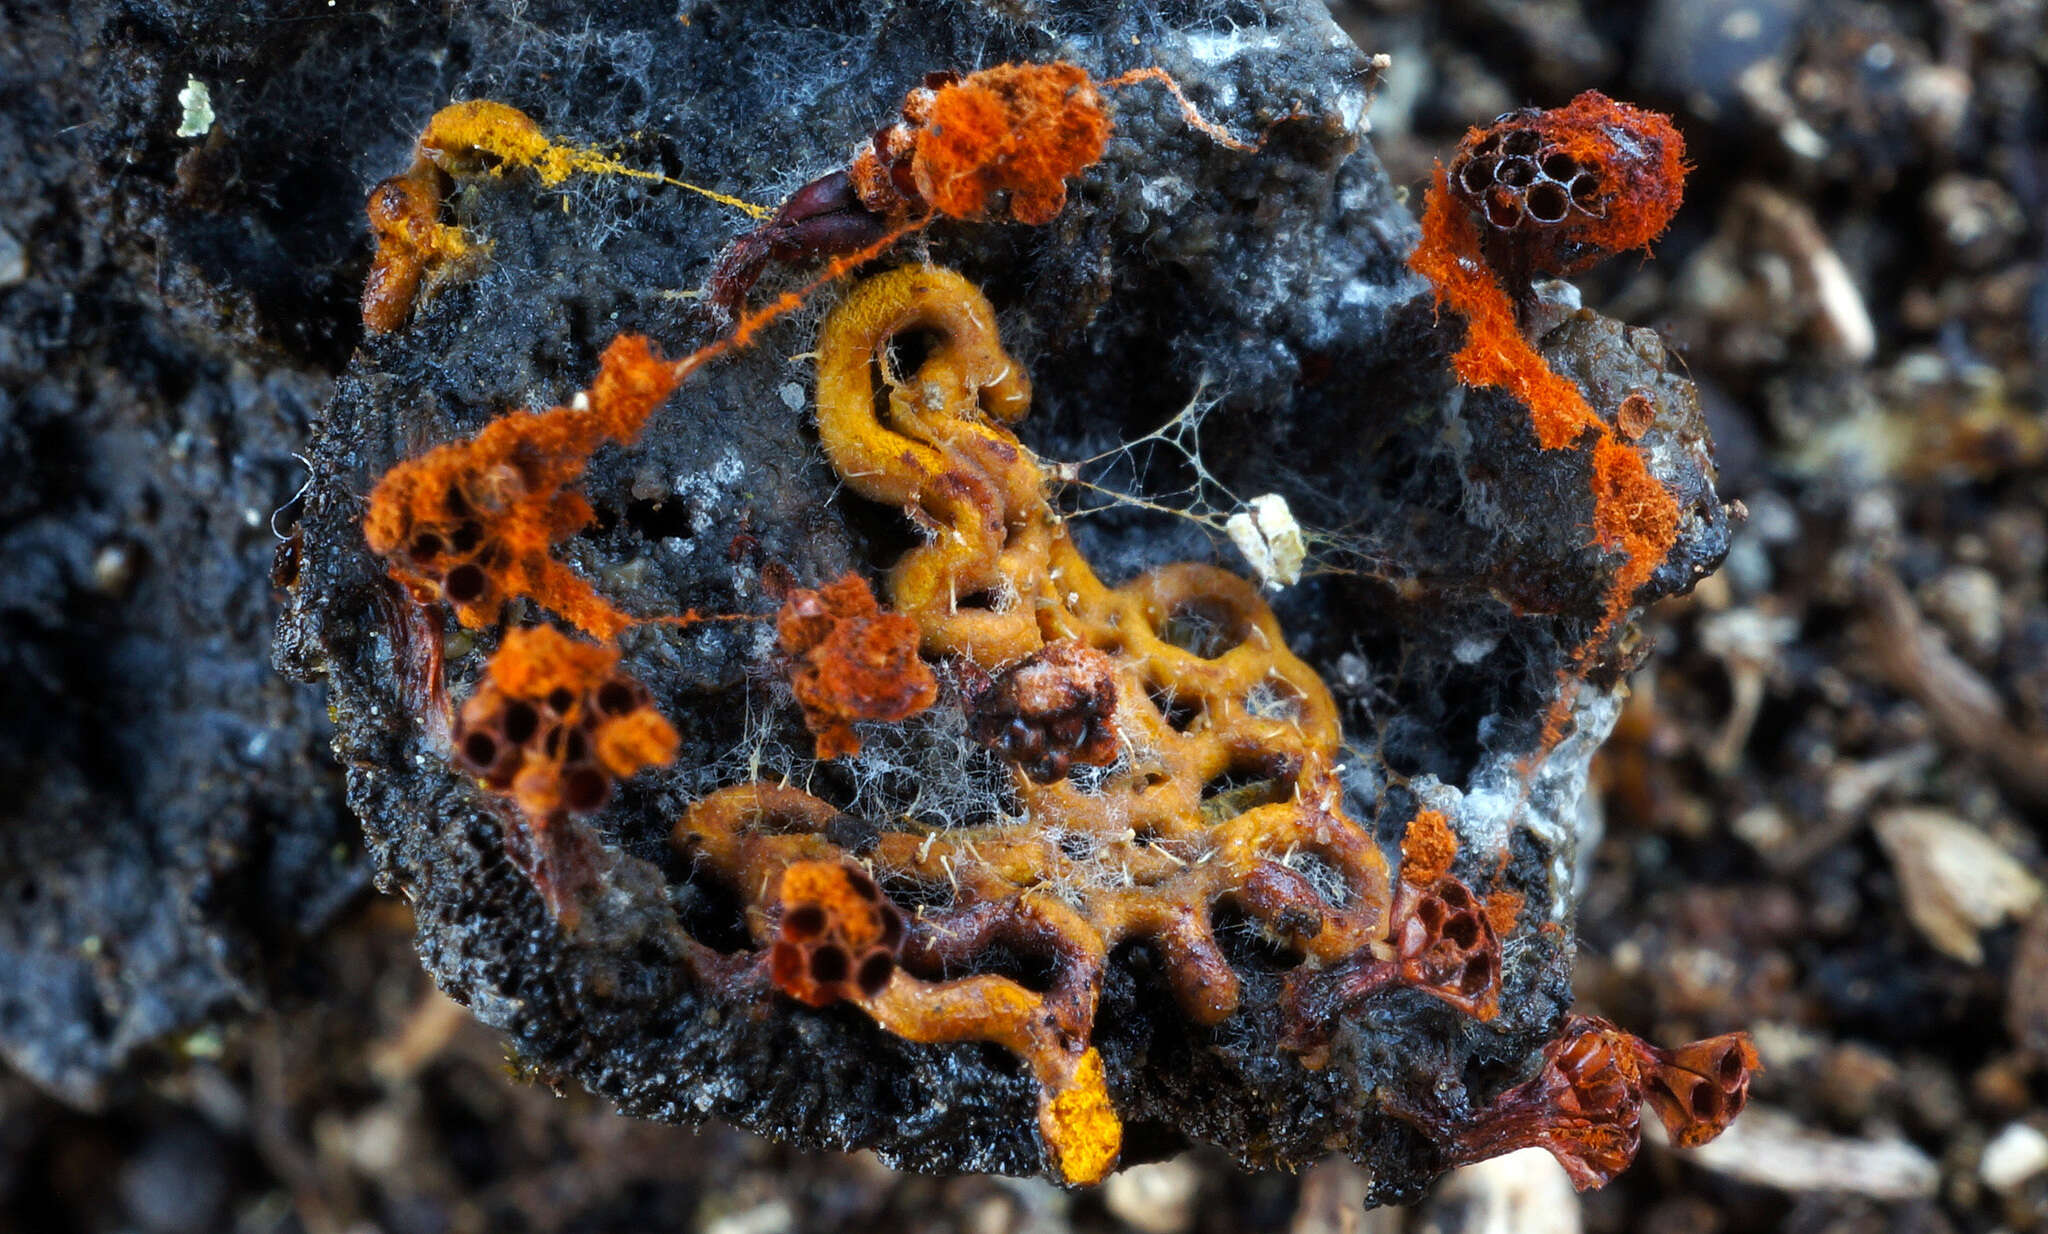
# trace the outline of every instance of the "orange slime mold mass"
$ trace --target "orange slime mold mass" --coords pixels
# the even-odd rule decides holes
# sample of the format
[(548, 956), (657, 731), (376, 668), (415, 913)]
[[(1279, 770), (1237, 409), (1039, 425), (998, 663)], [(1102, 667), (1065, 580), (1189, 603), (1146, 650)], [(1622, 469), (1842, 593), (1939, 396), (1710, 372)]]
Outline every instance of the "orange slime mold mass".
[(577, 487), (592, 452), (606, 442), (629, 444), (678, 383), (676, 368), (658, 357), (644, 337), (621, 334), (605, 349), (595, 381), (568, 406), (503, 414), (466, 440), (444, 445), (391, 467), (372, 492), (363, 530), (372, 550), (385, 558), (390, 576), (424, 600), (446, 600), (465, 627), (483, 628), (496, 624), (506, 600), (528, 597), (591, 635), (608, 640), (635, 622), (552, 554), (552, 548), (591, 522), (593, 510)]
[(1409, 263), (1466, 322), (1466, 340), (1453, 358), (1453, 370), (1466, 386), (1502, 388), (1527, 409), (1536, 439), (1545, 450), (1579, 447), (1590, 434), (1595, 542), (1622, 558), (1608, 591), (1606, 619), (1596, 640), (1615, 624), (1676, 543), (1679, 527), (1678, 504), (1653, 477), (1639, 449), (1595, 412), (1578, 386), (1553, 371), (1522, 330), (1512, 289), (1525, 296), (1531, 274), (1577, 271), (1614, 252), (1643, 247), (1662, 232), (1679, 205), (1686, 166), (1682, 139), (1667, 118), (1587, 92), (1562, 109), (1509, 113), (1490, 127), (1469, 130), (1449, 171), (1438, 165), (1426, 197), (1420, 242)]
[(860, 741), (852, 726), (856, 720), (897, 722), (928, 708), (937, 698), (937, 680), (918, 654), (918, 626), (910, 617), (880, 609), (865, 579), (852, 573), (820, 589), (792, 591), (776, 616), (781, 651), (791, 660), (790, 681), (808, 726), (816, 738), (816, 756), (823, 761), (860, 752)]
[(936, 74), (905, 98), (901, 122), (883, 130), (857, 153), (850, 171), (855, 191), (868, 210), (886, 216), (933, 211), (960, 220), (986, 217), (998, 192), (1008, 194), (1008, 216), (1021, 224), (1043, 224), (1056, 216), (1066, 203), (1066, 181), (1100, 160), (1112, 126), (1106, 103), (1084, 68), (1056, 61), (1048, 64), (1004, 64), (963, 76)]
[[(856, 855), (834, 842), (843, 814), (789, 783), (741, 782), (696, 801), (674, 825), (673, 844), (742, 899), (754, 951), (731, 970), (813, 1008), (846, 1001), (888, 1032), (915, 1043), (988, 1042), (1022, 1059), (1038, 1086), (1038, 1129), (1049, 1166), (1069, 1184), (1100, 1182), (1120, 1156), (1122, 1127), (1093, 1035), (1109, 955), (1127, 942), (1149, 946), (1181, 1015), (1214, 1026), (1238, 1009), (1241, 982), (1216, 939), (1220, 909), (1298, 960), (1284, 982), (1285, 1050), (1319, 1068), (1344, 1010), (1388, 985), (1411, 985), (1482, 1021), (1500, 1004), (1500, 939), (1522, 907), (1512, 892), (1483, 897), (1451, 874), (1458, 842), (1443, 814), (1421, 810), (1409, 825), (1398, 873), (1342, 803), (1338, 709), (1252, 585), (1210, 565), (1171, 564), (1112, 588), (1097, 577), (1047, 496), (1045, 472), (1011, 429), (1030, 406), (1030, 381), (997, 339), (991, 305), (957, 273), (909, 266), (861, 283), (832, 314), (819, 335), (819, 436), (846, 488), (904, 513), (934, 534), (887, 572), (884, 606), (857, 574), (790, 597), (777, 615), (779, 643), (820, 760), (859, 754), (854, 721), (907, 719), (939, 696), (927, 659), (951, 658), (967, 682), (968, 735), (1008, 763), (1012, 806), (989, 823), (879, 819)], [(1157, 68), (1098, 83), (1076, 65), (1010, 65), (927, 81), (838, 181), (885, 225), (836, 231), (794, 211), (757, 250), (835, 255), (821, 276), (736, 320), (732, 332), (672, 364), (636, 335), (613, 340), (591, 389), (564, 408), (507, 414), (473, 435), (393, 467), (372, 492), (364, 533), (394, 579), (476, 629), (496, 624), (508, 599), (529, 597), (604, 645), (542, 627), (509, 631), (456, 724), (456, 761), (516, 803), (542, 844), (532, 875), (564, 926), (575, 927), (567, 817), (603, 806), (616, 780), (674, 759), (679, 740), (638, 682), (618, 672), (617, 635), (634, 623), (551, 553), (593, 517), (578, 485), (594, 449), (631, 442), (682, 379), (934, 217), (1049, 222), (1066, 202), (1066, 182), (1101, 157), (1111, 126), (1101, 91), (1147, 79), (1165, 84), (1195, 126), (1236, 149), (1250, 149), (1204, 121)], [(1413, 264), (1468, 323), (1456, 371), (1469, 384), (1502, 386), (1526, 405), (1543, 449), (1592, 446), (1595, 540), (1624, 558), (1610, 593), (1610, 625), (1674, 542), (1677, 511), (1642, 459), (1524, 339), (1489, 253), (1523, 253), (1510, 277), (1576, 268), (1598, 249), (1646, 244), (1670, 214), (1653, 200), (1620, 199), (1639, 164), (1682, 171), (1682, 147), (1632, 109), (1585, 95), (1562, 111), (1504, 118), (1491, 156), (1475, 129), (1456, 185), (1438, 169)], [(1545, 1052), (1543, 1072), (1440, 1136), (1457, 1161), (1542, 1143), (1586, 1186), (1624, 1167), (1636, 1148), (1636, 1105), (1647, 1099), (1683, 1144), (1711, 1139), (1742, 1106), (1756, 1058), (1745, 1037), (1718, 1038), (1669, 1053), (1583, 1017)], [(524, 166), (549, 184), (574, 171), (622, 171), (599, 156), (552, 142), (515, 110), (482, 102), (444, 110), (421, 136), (413, 169), (379, 187), (370, 207), (380, 246), (363, 307), (372, 331), (399, 325), (424, 284), (466, 245), (437, 215), (448, 178)], [(1566, 218), (1547, 186), (1518, 184), (1526, 130), (1564, 187)], [(892, 340), (911, 332), (933, 339), (915, 373), (896, 373)], [(986, 968), (992, 956), (1033, 961), (1051, 975), (1034, 987)], [(754, 266), (741, 262), (730, 291), (736, 303)], [(822, 192), (816, 218), (844, 209)], [(906, 917), (894, 893), (927, 906)]]
[(1035, 226), (1055, 219), (1067, 200), (1066, 182), (1100, 161), (1114, 123), (1103, 91), (1150, 81), (1161, 86), (1177, 100), (1187, 124), (1228, 148), (1248, 152), (1259, 148), (1203, 118), (1170, 75), (1156, 66), (1136, 69), (1109, 80), (1095, 81), (1084, 68), (1067, 62), (1002, 64), (967, 74), (935, 73), (905, 96), (900, 121), (879, 131), (858, 149), (847, 173), (859, 202), (876, 215), (897, 220), (934, 214), (971, 221), (999, 216)]

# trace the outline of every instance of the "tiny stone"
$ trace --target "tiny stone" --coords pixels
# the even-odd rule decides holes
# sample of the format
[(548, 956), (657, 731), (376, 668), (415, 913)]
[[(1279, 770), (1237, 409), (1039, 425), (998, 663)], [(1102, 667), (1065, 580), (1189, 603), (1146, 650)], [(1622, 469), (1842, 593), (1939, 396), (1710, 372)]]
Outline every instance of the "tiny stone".
[(1818, 1095), (1830, 1114), (1842, 1123), (1852, 1126), (1860, 1124), (1877, 1112), (1896, 1087), (1899, 1079), (1898, 1067), (1889, 1059), (1863, 1045), (1847, 1044), (1830, 1051), (1823, 1064), (1818, 1083)]
[[(1753, 1104), (1722, 1137), (1686, 1154), (1686, 1159), (1714, 1173), (1791, 1193), (1818, 1191), (1851, 1191), (1876, 1199), (1903, 1200), (1927, 1198), (1936, 1194), (1941, 1178), (1939, 1167), (1920, 1148), (1897, 1136), (1867, 1139), (1830, 1136), (1806, 1126), (1783, 1111)], [(1661, 1126), (1653, 1123), (1645, 1129), (1649, 1138), (1663, 1139)]]
[(133, 550), (122, 544), (109, 544), (101, 548), (95, 555), (92, 565), (93, 588), (100, 594), (111, 597), (117, 597), (126, 592), (134, 578), (135, 566)]
[(11, 287), (24, 281), (28, 273), (28, 265), (25, 247), (12, 233), (0, 228), (0, 288)]
[(1424, 1213), (1422, 1229), (1440, 1234), (1578, 1234), (1583, 1228), (1580, 1202), (1563, 1168), (1542, 1148), (1527, 1148), (1456, 1170), (1443, 1184)]
[(1907, 914), (1921, 934), (1940, 951), (1973, 966), (1984, 961), (1979, 932), (2014, 916), (2029, 913), (2043, 899), (2043, 884), (1996, 842), (1960, 819), (1936, 810), (1900, 808), (1882, 813), (1875, 822), (1876, 834), (1896, 868)]
[(2002, 1193), (2012, 1191), (2048, 1167), (2048, 1137), (2030, 1124), (2015, 1122), (2004, 1128), (1984, 1149), (1979, 1166), (1979, 1176), (1987, 1186)]
[(746, 1210), (716, 1218), (703, 1227), (707, 1234), (784, 1234), (795, 1227), (795, 1218), (788, 1204), (781, 1199), (774, 1199)]
[(1113, 1175), (1104, 1186), (1103, 1196), (1106, 1207), (1122, 1222), (1143, 1234), (1181, 1234), (1193, 1225), (1200, 1178), (1193, 1166), (1184, 1158), (1135, 1166)]
[(2007, 1055), (1986, 1063), (1971, 1078), (1972, 1098), (1983, 1112), (1995, 1118), (2014, 1116), (2030, 1107), (2032, 1097), (2027, 1064), (2017, 1056)]

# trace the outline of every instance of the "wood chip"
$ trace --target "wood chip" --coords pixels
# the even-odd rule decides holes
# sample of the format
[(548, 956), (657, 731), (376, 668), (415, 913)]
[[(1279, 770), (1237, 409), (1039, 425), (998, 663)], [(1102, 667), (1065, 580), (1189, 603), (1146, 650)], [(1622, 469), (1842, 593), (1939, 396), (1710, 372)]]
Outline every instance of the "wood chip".
[(1687, 1159), (1715, 1173), (1792, 1193), (1822, 1191), (1853, 1193), (1872, 1200), (1904, 1200), (1928, 1198), (1936, 1193), (1940, 1177), (1936, 1162), (1903, 1138), (1858, 1139), (1828, 1135), (1808, 1127), (1781, 1110), (1752, 1104), (1723, 1136), (1685, 1155)]
[(1952, 958), (1974, 965), (1984, 961), (1979, 933), (2012, 917), (2029, 913), (2042, 901), (2043, 885), (2018, 861), (1981, 831), (1944, 811), (1902, 807), (1882, 813), (1875, 822), (1876, 833), (1898, 873), (1904, 905), (1913, 924), (1932, 945)]

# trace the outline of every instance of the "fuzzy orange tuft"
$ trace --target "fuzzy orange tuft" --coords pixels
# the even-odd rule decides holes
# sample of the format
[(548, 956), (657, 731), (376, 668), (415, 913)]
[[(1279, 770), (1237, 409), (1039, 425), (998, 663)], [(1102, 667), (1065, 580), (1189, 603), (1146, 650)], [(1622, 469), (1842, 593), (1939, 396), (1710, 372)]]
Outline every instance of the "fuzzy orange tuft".
[(1496, 935), (1505, 938), (1513, 932), (1524, 904), (1524, 897), (1519, 893), (1508, 890), (1497, 890), (1485, 898), (1484, 912)]
[(1585, 91), (1566, 106), (1541, 113), (1535, 127), (1544, 138), (1600, 178), (1601, 189), (1594, 197), (1597, 212), (1573, 219), (1568, 230), (1569, 238), (1609, 254), (1644, 248), (1663, 233), (1681, 204), (1687, 168), (1684, 139), (1667, 115), (1612, 100), (1598, 91)]
[(989, 215), (996, 193), (1008, 192), (1008, 217), (1033, 226), (1051, 221), (1066, 203), (1066, 181), (1101, 159), (1112, 125), (1104, 100), (1085, 70), (1067, 62), (1044, 64), (1005, 64), (982, 70), (934, 91), (924, 126), (916, 132), (911, 171), (918, 192), (933, 209), (952, 218), (973, 219)]
[(1421, 242), (1410, 259), (1410, 267), (1433, 283), (1439, 304), (1447, 304), (1466, 321), (1466, 341), (1453, 358), (1454, 369), (1462, 383), (1475, 387), (1500, 386), (1529, 410), (1533, 429), (1542, 448), (1557, 449), (1574, 444), (1588, 429), (1598, 429), (1600, 420), (1576, 385), (1554, 372), (1519, 329), (1512, 301), (1482, 257), (1480, 232), (1472, 214), (1451, 195), (1446, 172), (1439, 165), (1425, 200)]
[(1458, 841), (1442, 812), (1427, 809), (1418, 811), (1407, 827), (1402, 843), (1402, 861), (1399, 873), (1402, 880), (1420, 886), (1431, 885), (1448, 876), (1459, 847)]
[(1602, 436), (1593, 451), (1595, 504), (1594, 529), (1601, 547), (1621, 553), (1625, 559), (1610, 587), (1610, 604), (1626, 608), (1635, 593), (1652, 576), (1678, 538), (1679, 510), (1674, 498), (1650, 472), (1640, 450), (1612, 436)]
[(865, 579), (851, 573), (817, 590), (794, 590), (776, 616), (780, 647), (791, 662), (791, 685), (816, 741), (816, 756), (822, 760), (858, 753), (861, 741), (852, 726), (855, 721), (899, 722), (928, 708), (937, 698), (937, 680), (919, 655), (920, 628), (911, 617), (880, 609)]

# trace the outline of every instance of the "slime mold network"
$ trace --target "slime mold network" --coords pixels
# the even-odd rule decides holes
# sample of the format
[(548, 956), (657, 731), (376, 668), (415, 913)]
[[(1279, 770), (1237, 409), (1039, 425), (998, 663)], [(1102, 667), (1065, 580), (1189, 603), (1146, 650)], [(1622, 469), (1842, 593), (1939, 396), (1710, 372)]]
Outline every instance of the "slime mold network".
[[(1655, 335), (1586, 312), (1559, 277), (1656, 239), (1682, 196), (1684, 141), (1665, 118), (1594, 94), (1476, 126), (1426, 191), (1418, 225), (1364, 137), (1378, 71), (1311, 3), (1240, 12), (1078, 4), (1030, 11), (850, 5), (830, 30), (766, 10), (615, 29), (577, 61), (477, 58), (369, 195), (365, 339), (322, 426), (286, 582), (280, 662), (329, 684), (340, 752), (383, 884), (412, 899), (424, 963), (541, 1077), (586, 1085), (633, 1115), (731, 1122), (802, 1145), (871, 1148), (900, 1168), (1040, 1174), (1076, 1186), (1200, 1141), (1258, 1167), (1298, 1167), (1338, 1149), (1371, 1166), (1374, 1202), (1407, 1200), (1447, 1167), (1540, 1145), (1584, 1188), (1629, 1165), (1646, 1103), (1680, 1145), (1704, 1143), (1740, 1113), (1757, 1056), (1741, 1033), (1665, 1049), (1570, 1006), (1586, 762), (1616, 720), (1642, 605), (1686, 589), (1718, 564), (1729, 535), (1696, 398)], [(789, 80), (767, 110), (728, 81)]]

